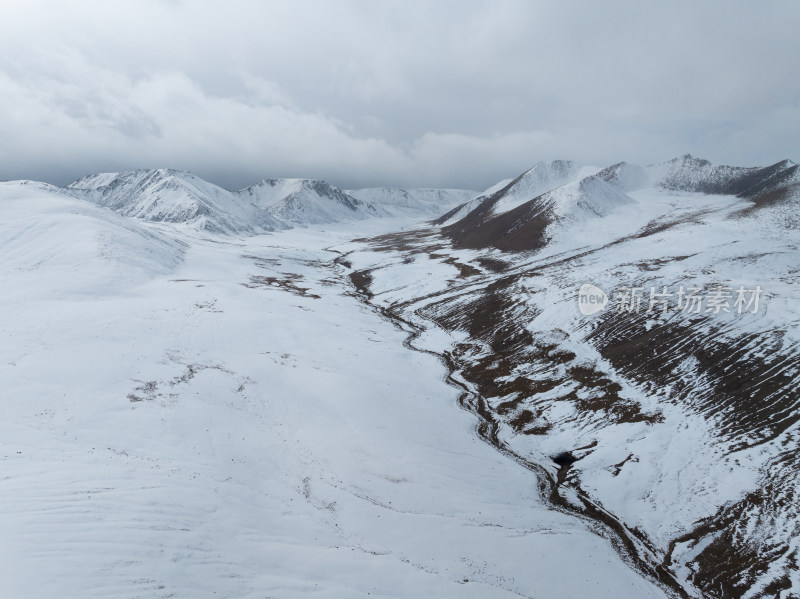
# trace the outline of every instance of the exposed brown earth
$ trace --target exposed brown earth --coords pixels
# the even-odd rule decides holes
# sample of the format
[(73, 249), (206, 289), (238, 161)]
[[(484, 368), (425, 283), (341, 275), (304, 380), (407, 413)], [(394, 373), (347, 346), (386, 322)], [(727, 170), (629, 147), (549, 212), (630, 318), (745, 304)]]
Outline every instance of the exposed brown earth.
[[(619, 387), (601, 373), (588, 369), (568, 368), (575, 356), (559, 350), (557, 345), (534, 339), (519, 323), (507, 317), (513, 305), (506, 293), (515, 277), (506, 277), (487, 285), (485, 294), (477, 300), (459, 303), (458, 296), (438, 299), (426, 298), (425, 305), (414, 310), (415, 314), (429, 318), (449, 330), (467, 330), (471, 342), (457, 345), (454, 350), (439, 356), (451, 372), (448, 381), (464, 391), (458, 400), (461, 407), (475, 414), (479, 420), (476, 429), (479, 435), (502, 452), (525, 466), (537, 476), (541, 497), (555, 509), (564, 510), (597, 523), (601, 534), (609, 539), (623, 558), (649, 578), (659, 581), (672, 596), (689, 597), (673, 573), (658, 560), (652, 559), (650, 549), (620, 521), (597, 504), (572, 480), (572, 487), (579, 491), (580, 506), (568, 501), (559, 493), (559, 487), (568, 480), (572, 462), (561, 464), (554, 477), (549, 469), (514, 452), (498, 434), (500, 427), (505, 424), (524, 434), (545, 434), (552, 425), (541, 418), (541, 411), (536, 407), (537, 395), (555, 388), (575, 376), (581, 380), (580, 387), (593, 391), (593, 396), (583, 402), (583, 408), (590, 413), (603, 413), (604, 417), (624, 421), (658, 420), (660, 415), (643, 413), (636, 404), (619, 399)], [(419, 351), (412, 343), (422, 330), (402, 316), (411, 306), (399, 304), (387, 309), (369, 305), (410, 333), (405, 345)], [(373, 296), (370, 286), (372, 278), (367, 269), (348, 273), (361, 299), (368, 302)], [(518, 366), (532, 364), (537, 367), (537, 376), (508, 377)], [(416, 254), (426, 250), (406, 241), (399, 246)], [(385, 237), (376, 240), (376, 245), (387, 251), (391, 241)], [(561, 398), (565, 401), (575, 401), (578, 393), (573, 389)], [(458, 382), (461, 377), (470, 383), (469, 389)], [(486, 345), (494, 352), (489, 356), (482, 351)], [(346, 257), (336, 259), (339, 264), (348, 265)]]
[[(658, 552), (644, 533), (626, 526), (593, 501), (580, 487), (580, 480), (572, 474), (571, 463), (561, 465), (555, 476), (544, 465), (532, 464), (509, 449), (497, 433), (503, 425), (522, 435), (546, 435), (557, 423), (548, 421), (546, 405), (568, 401), (588, 423), (597, 418), (610, 423), (659, 423), (663, 416), (626, 397), (612, 375), (573, 361), (576, 357), (559, 346), (559, 330), (540, 336), (531, 334), (525, 325), (535, 317), (530, 306), (518, 305), (512, 292), (523, 271), (504, 262), (494, 270), (475, 260), (485, 274), (473, 275), (439, 293), (401, 302), (379, 311), (408, 330), (417, 330), (404, 315), (410, 314), (430, 321), (447, 330), (467, 332), (468, 338), (440, 356), (451, 371), (450, 381), (460, 386), (458, 378), (469, 382), (459, 403), (479, 417), (478, 433), (500, 450), (528, 466), (539, 477), (541, 493), (559, 509), (571, 510), (611, 527), (619, 550), (646, 574), (662, 582), (673, 594), (688, 596), (675, 575), (672, 550), (678, 543), (695, 544), (712, 533), (717, 536), (688, 564), (693, 572), (690, 582), (707, 597), (743, 597), (753, 580), (778, 558), (796, 566), (798, 558), (785, 543), (753, 545), (745, 527), (755, 511), (763, 517), (777, 517), (796, 501), (788, 474), (800, 469), (800, 460), (788, 450), (761, 487), (736, 504), (725, 506), (681, 537), (674, 539), (668, 553)], [(702, 315), (695, 319), (658, 323), (608, 311), (587, 339), (613, 367), (613, 371), (649, 389), (672, 388), (670, 400), (715, 420), (721, 438), (730, 440), (730, 452), (777, 439), (800, 420), (800, 364), (793, 358), (800, 348), (784, 344), (780, 334), (740, 335), (708, 326)], [(441, 239), (428, 231), (363, 240), (373, 250), (411, 255), (426, 254), (429, 258), (448, 261)], [(678, 376), (678, 365), (691, 356), (706, 387), (700, 391)], [(563, 264), (606, 248), (599, 248), (572, 256), (556, 257), (524, 274), (531, 276), (563, 268)], [(372, 277), (367, 269), (350, 273), (350, 278), (364, 300), (372, 299)], [(690, 254), (642, 262), (637, 269), (646, 274), (671, 261), (686, 261)], [(558, 493), (562, 484), (576, 490), (582, 505), (575, 507)], [(777, 597), (788, 581), (778, 578), (764, 590), (760, 597)], [(656, 223), (639, 235), (648, 236), (686, 221)], [(632, 454), (610, 468), (615, 477), (627, 463), (639, 460)], [(754, 348), (772, 348), (756, 357)]]
[(249, 283), (242, 283), (243, 286), (253, 289), (262, 288), (277, 288), (295, 295), (317, 299), (320, 299), (321, 296), (310, 292), (310, 288), (300, 287), (297, 283), (302, 280), (302, 276), (295, 273), (283, 273), (282, 277), (255, 275), (251, 275)]

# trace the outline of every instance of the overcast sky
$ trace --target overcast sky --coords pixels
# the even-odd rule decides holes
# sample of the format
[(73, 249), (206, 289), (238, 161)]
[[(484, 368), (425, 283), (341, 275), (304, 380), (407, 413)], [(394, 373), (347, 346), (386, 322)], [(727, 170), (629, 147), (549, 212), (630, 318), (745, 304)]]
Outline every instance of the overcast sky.
[(62, 184), (88, 173), (150, 167), (185, 168), (228, 188), (240, 188), (266, 177), (321, 177), (343, 187), (380, 185), (482, 188), (517, 174), (538, 160), (565, 158), (587, 164), (654, 163), (688, 152), (716, 162), (752, 166), (790, 158), (800, 162), (800, 2), (623, 2), (445, 1), (224, 1), (157, 0), (71, 1), (0, 0), (0, 179), (30, 178)]

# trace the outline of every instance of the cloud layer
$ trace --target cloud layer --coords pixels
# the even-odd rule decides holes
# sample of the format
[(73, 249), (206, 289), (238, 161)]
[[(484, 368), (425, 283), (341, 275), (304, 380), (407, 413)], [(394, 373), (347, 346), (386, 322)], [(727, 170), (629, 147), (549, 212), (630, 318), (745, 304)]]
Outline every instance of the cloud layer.
[(800, 6), (790, 3), (674, 2), (658, 6), (637, 2), (547, 4), (527, 1), (306, 1), (299, 3), (237, 0), (229, 2), (122, 0), (113, 3), (92, 1), (3, 3), (0, 13), (0, 178), (33, 178), (62, 184), (88, 172), (164, 166), (188, 169), (230, 188), (242, 187), (266, 176), (322, 177), (342, 186), (388, 185), (483, 188), (542, 159), (566, 158), (596, 165), (625, 160), (647, 164), (689, 151), (717, 162), (751, 165), (798, 157), (796, 140), (800, 138), (800, 78), (796, 77), (800, 40), (795, 31)]

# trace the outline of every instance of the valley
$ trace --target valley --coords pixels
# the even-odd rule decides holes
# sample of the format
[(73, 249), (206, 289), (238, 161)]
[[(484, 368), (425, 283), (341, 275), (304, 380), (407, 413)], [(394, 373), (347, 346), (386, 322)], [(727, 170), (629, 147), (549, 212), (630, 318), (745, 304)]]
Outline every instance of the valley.
[[(798, 591), (797, 437), (799, 368), (798, 166), (788, 161), (761, 168), (718, 167), (687, 155), (659, 165), (587, 167), (564, 161), (540, 164), (481, 193), (458, 190), (340, 190), (323, 182), (271, 179), (235, 193), (186, 173), (167, 169), (93, 175), (62, 188), (29, 181), (0, 183), (2, 437), (0, 530), (4, 534), (2, 596), (239, 597), (365, 596), (554, 597), (795, 597)], [(579, 311), (578, 290), (587, 283), (607, 295), (608, 304), (592, 315)]]

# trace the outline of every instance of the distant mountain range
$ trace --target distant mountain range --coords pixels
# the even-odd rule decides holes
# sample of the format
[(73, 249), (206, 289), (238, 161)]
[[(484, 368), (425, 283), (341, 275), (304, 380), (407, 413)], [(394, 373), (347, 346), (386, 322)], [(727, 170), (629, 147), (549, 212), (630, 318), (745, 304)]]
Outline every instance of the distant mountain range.
[(157, 169), (89, 175), (65, 186), (69, 192), (126, 216), (152, 222), (184, 223), (198, 229), (221, 234), (252, 234), (301, 226), (325, 224), (366, 218), (415, 215), (434, 216), (477, 193), (464, 190), (398, 189), (385, 188), (343, 191), (324, 181), (307, 179), (267, 179), (239, 191), (228, 191), (188, 172), (170, 169)]
[(534, 250), (544, 246), (557, 229), (570, 221), (602, 217), (616, 208), (632, 202), (627, 193), (650, 187), (686, 192), (736, 196), (753, 200), (755, 205), (774, 204), (795, 196), (799, 183), (798, 165), (787, 159), (767, 167), (746, 168), (715, 165), (687, 154), (663, 163), (646, 166), (619, 163), (605, 168), (580, 166), (570, 161), (541, 162), (515, 178), (504, 180), (481, 193), (458, 189), (417, 189), (375, 188), (342, 190), (324, 181), (308, 179), (265, 179), (245, 189), (231, 192), (188, 172), (171, 169), (142, 170), (89, 175), (65, 186), (70, 193), (123, 215), (151, 222), (183, 223), (197, 229), (222, 234), (253, 234), (301, 226), (317, 225), (361, 219), (400, 216), (434, 218), (458, 248), (492, 247), (503, 250)]

